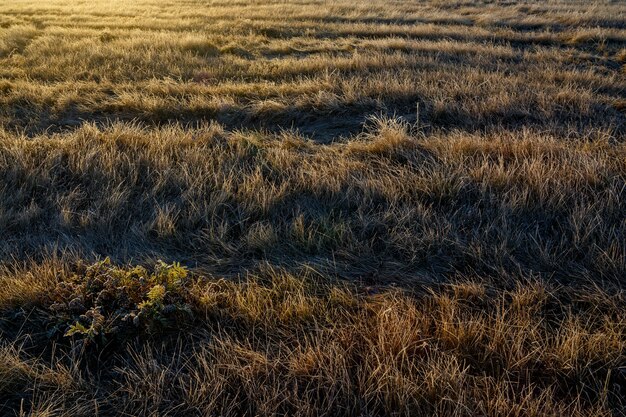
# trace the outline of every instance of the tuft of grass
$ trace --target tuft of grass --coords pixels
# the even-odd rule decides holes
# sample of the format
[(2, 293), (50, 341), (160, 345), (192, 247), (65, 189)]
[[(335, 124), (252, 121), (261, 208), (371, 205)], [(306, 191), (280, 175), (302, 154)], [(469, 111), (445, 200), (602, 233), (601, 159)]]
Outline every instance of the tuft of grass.
[(221, 50), (210, 42), (206, 40), (201, 37), (189, 37), (181, 41), (181, 47), (183, 51), (188, 51), (194, 54), (204, 57), (214, 57), (219, 56)]
[(380, 156), (381, 155), (391, 155), (405, 151), (409, 151), (415, 148), (417, 144), (414, 137), (409, 134), (409, 126), (407, 122), (403, 120), (395, 118), (377, 117), (372, 117), (370, 121), (372, 125), (372, 129), (370, 134), (363, 135), (363, 141), (356, 140), (350, 141), (347, 148), (351, 152), (360, 153), (364, 155)]
[(22, 54), (31, 41), (41, 33), (36, 27), (29, 25), (15, 25), (5, 29), (0, 29), (0, 58), (8, 57), (13, 54)]

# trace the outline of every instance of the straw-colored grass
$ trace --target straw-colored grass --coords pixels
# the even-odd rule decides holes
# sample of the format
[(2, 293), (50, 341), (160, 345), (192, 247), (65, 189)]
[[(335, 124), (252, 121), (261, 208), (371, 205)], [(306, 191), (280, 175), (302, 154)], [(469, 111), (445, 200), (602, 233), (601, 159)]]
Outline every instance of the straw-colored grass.
[(481, 2), (459, 1), (186, 0), (126, 1), (11, 0), (0, 3), (0, 415), (34, 416), (622, 416), (626, 409), (626, 299), (626, 8), (620, 1)]

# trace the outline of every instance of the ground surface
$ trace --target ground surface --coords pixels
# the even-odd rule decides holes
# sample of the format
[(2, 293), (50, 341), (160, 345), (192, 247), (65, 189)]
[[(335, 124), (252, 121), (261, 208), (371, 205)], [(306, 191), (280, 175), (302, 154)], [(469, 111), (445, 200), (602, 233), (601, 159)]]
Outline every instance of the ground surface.
[(41, 416), (114, 415), (298, 415), (359, 416), (426, 415), (455, 416), (624, 415), (626, 404), (626, 146), (626, 5), (619, 1), (484, 2), (428, 1), (37, 1), (10, 0), (0, 6), (0, 414)]

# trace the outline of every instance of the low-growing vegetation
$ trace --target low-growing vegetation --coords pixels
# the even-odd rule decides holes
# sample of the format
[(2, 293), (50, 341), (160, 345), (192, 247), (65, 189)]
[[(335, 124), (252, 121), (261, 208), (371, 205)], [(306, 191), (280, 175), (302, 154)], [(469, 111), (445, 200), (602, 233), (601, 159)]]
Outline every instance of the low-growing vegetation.
[(0, 3), (0, 415), (15, 416), (624, 416), (626, 408), (626, 8), (621, 1), (491, 1), (151, 0), (125, 1), (10, 0)]
[(13, 310), (12, 331), (6, 331), (12, 343), (1, 346), (0, 371), (6, 410), (26, 407), (38, 416), (54, 410), (62, 415), (124, 414), (129, 415), (440, 415), (470, 416), (481, 415), (613, 415), (624, 406), (626, 327), (623, 292), (609, 294), (598, 289), (552, 286), (527, 279), (508, 289), (498, 289), (473, 280), (431, 287), (419, 286), (410, 291), (397, 288), (359, 287), (347, 284), (329, 285), (325, 278), (311, 272), (296, 275), (268, 266), (262, 273), (240, 282), (190, 275), (180, 266), (158, 263), (150, 273), (144, 268), (120, 269), (105, 261), (87, 267), (79, 265), (71, 276), (61, 276), (45, 290), (31, 310)]

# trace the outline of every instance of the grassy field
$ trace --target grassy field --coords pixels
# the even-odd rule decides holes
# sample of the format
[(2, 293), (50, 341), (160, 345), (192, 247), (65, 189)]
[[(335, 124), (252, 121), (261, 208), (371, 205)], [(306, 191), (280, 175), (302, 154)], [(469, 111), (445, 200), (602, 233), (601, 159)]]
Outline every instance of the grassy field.
[(622, 416), (626, 415), (626, 7), (622, 1), (590, 1), (222, 0), (9, 0), (0, 3), (0, 415), (15, 416)]

